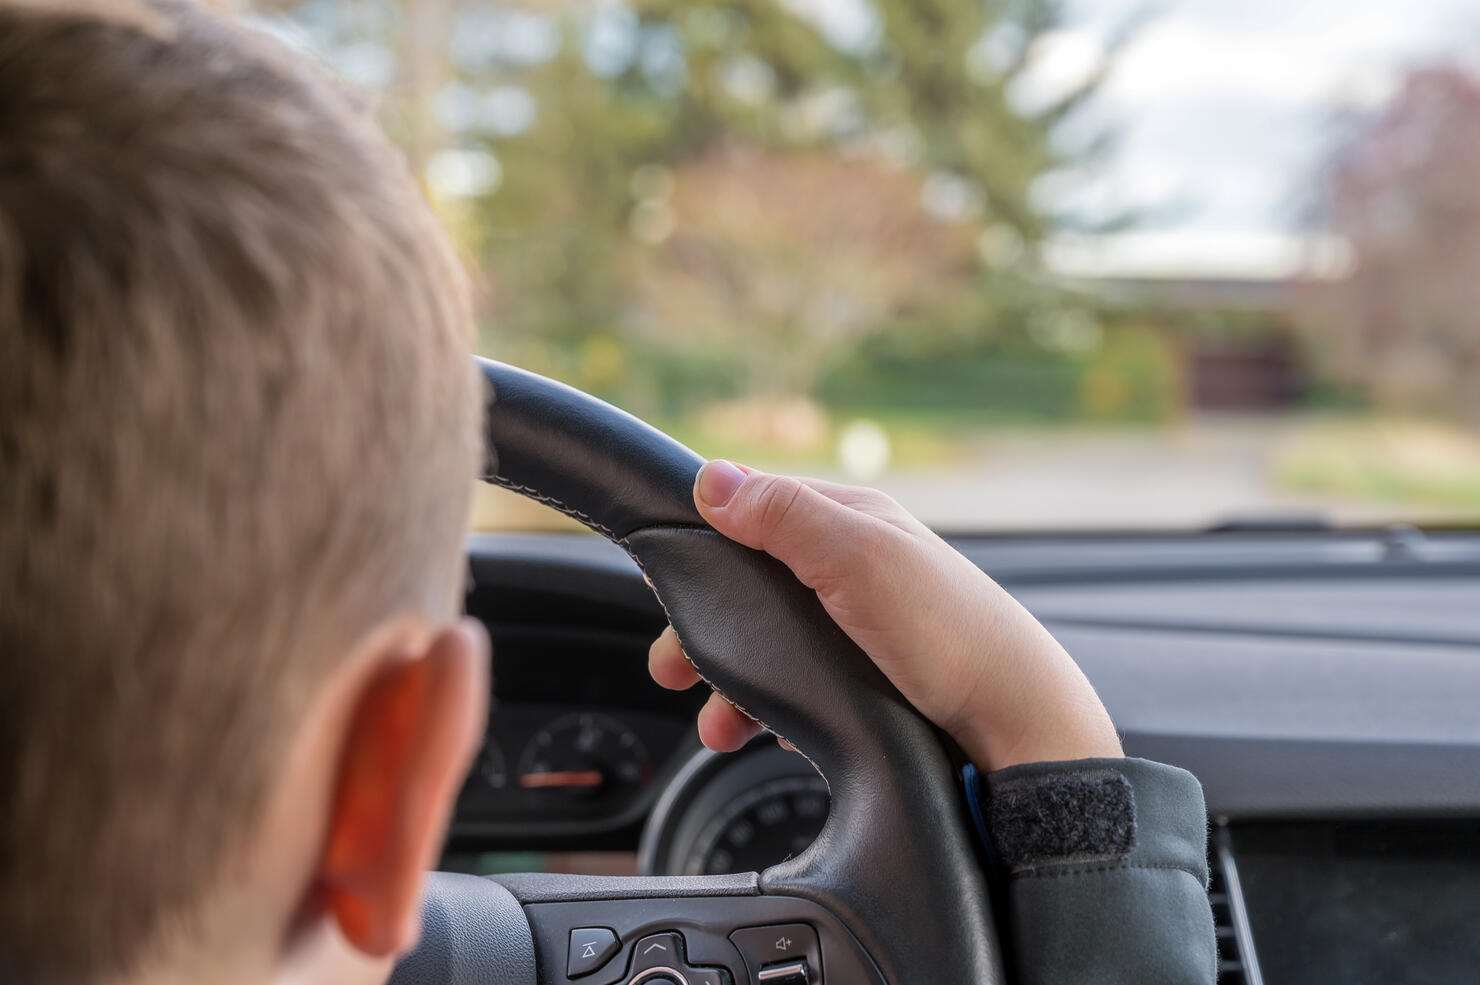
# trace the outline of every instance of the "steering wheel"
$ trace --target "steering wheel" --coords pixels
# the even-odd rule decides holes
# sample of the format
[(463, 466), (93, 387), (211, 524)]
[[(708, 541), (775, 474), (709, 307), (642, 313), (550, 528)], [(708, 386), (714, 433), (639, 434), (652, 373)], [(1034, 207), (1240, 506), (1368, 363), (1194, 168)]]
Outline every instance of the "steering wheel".
[(822, 834), (806, 852), (758, 874), (688, 877), (597, 877), (545, 874), (480, 877), (436, 873), (428, 878), (420, 946), (398, 964), (391, 985), (999, 985), (1004, 979), (996, 929), (966, 806), (943, 740), (827, 615), (816, 597), (776, 560), (723, 538), (706, 525), (692, 503), (692, 488), (703, 459), (678, 442), (624, 412), (563, 384), (500, 363), (479, 360), (493, 395), (486, 416), (487, 466), (484, 479), (554, 507), (622, 546), (640, 565), (702, 678), (808, 758), (828, 784), (832, 808)]

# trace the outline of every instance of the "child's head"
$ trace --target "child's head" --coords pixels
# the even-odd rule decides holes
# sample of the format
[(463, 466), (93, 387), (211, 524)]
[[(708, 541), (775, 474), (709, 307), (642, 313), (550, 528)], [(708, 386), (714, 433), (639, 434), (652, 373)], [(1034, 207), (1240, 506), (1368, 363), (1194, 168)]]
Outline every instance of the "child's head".
[[(463, 575), (460, 547), (477, 456), (479, 408), (464, 290), (454, 258), (406, 168), (359, 103), (280, 47), (183, 0), (0, 0), (0, 980), (109, 981), (188, 957), (192, 949), (215, 948), (216, 969), (196, 981), (229, 981), (230, 937), (258, 950), (301, 946), (322, 916), (363, 952), (404, 945), (406, 926), (387, 927), (375, 871), (410, 829), (423, 866), (476, 728), (462, 722), (454, 735), (421, 720), (452, 679), (420, 657), (469, 649), (469, 633), (453, 630)], [(419, 781), (432, 818), (394, 816), (365, 782), (376, 771), (403, 801)], [(270, 904), (295, 910), (280, 928)], [(458, 707), (476, 721), (479, 696)]]

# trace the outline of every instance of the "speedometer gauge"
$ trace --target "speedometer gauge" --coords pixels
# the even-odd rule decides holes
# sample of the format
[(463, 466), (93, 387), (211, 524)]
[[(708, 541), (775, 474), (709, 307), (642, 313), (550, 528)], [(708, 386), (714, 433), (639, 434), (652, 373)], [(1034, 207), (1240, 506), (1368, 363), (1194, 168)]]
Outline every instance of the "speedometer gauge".
[(486, 738), (478, 758), (476, 768), (479, 776), (493, 789), (503, 789), (507, 780), (507, 770), (504, 756), (491, 735)]
[(645, 875), (691, 875), (760, 872), (808, 849), (825, 826), (830, 804), (826, 783), (804, 758), (760, 736), (737, 754), (719, 754), (706, 750), (697, 751), (674, 776), (649, 817), (639, 848), (639, 869)]
[(516, 782), (521, 789), (538, 792), (551, 798), (570, 801), (590, 800), (639, 789), (648, 785), (652, 777), (652, 766), (646, 749), (633, 731), (615, 719), (605, 715), (583, 713), (561, 717), (541, 729), (530, 739), (519, 759)]
[(696, 838), (692, 852), (684, 868), (690, 874), (707, 874), (759, 871), (805, 850), (819, 835), (826, 820), (829, 803), (827, 788), (822, 778), (814, 774), (779, 778), (749, 789), (726, 805), (725, 809), (713, 817)]

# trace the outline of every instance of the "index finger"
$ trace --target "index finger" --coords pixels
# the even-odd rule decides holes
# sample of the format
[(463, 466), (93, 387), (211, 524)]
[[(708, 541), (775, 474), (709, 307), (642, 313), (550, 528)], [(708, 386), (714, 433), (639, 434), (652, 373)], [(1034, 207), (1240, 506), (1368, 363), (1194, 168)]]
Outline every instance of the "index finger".
[(655, 682), (668, 690), (685, 690), (700, 682), (700, 676), (685, 654), (673, 628), (668, 625), (650, 647), (649, 656), (649, 672)]

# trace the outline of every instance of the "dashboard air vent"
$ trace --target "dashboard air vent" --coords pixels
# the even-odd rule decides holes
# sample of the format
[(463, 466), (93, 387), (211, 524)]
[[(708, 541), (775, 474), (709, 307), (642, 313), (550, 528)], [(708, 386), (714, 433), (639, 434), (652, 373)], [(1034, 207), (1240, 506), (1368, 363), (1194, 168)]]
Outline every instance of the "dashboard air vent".
[(1209, 897), (1212, 908), (1218, 948), (1218, 985), (1248, 985), (1233, 925), (1225, 879), (1216, 857), (1212, 860)]
[(1210, 857), (1210, 877), (1209, 898), (1212, 909), (1218, 949), (1218, 985), (1263, 985), (1250, 938), (1236, 866), (1229, 850), (1226, 832), (1220, 828), (1215, 833), (1215, 848)]

